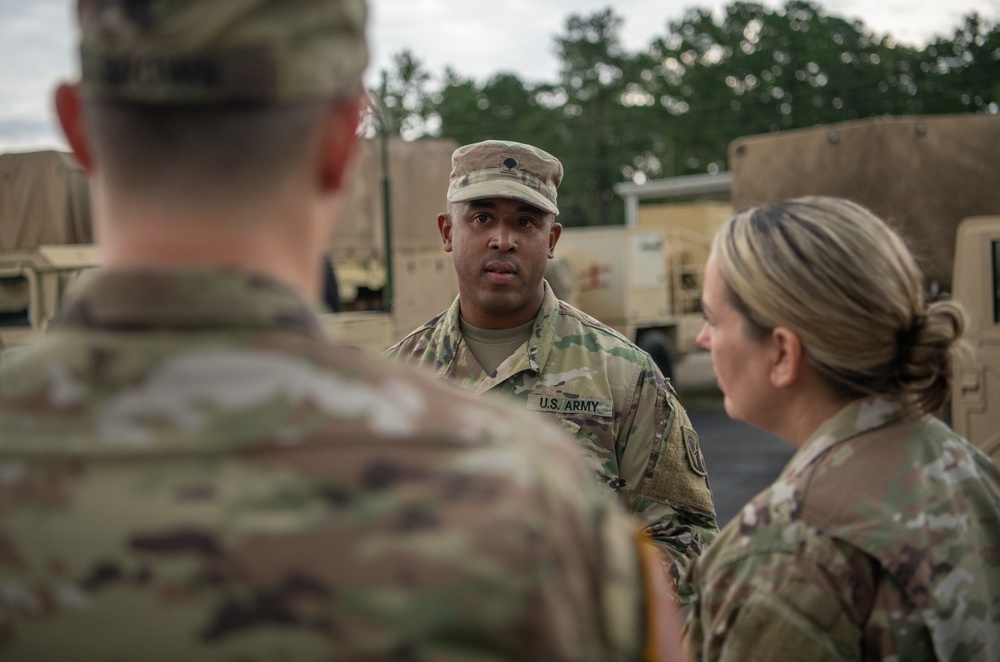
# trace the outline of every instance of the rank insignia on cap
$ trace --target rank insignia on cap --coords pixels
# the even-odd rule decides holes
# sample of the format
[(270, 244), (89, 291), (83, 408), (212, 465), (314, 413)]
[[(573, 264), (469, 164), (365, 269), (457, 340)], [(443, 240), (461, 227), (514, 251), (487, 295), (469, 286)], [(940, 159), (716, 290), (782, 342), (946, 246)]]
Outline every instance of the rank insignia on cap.
[(488, 140), (460, 147), (453, 152), (451, 172), (447, 197), (448, 202), (455, 203), (479, 199), (498, 198), (513, 199), (530, 204), (552, 215), (558, 215), (557, 189), (563, 178), (562, 164), (552, 155), (534, 146), (510, 141)]

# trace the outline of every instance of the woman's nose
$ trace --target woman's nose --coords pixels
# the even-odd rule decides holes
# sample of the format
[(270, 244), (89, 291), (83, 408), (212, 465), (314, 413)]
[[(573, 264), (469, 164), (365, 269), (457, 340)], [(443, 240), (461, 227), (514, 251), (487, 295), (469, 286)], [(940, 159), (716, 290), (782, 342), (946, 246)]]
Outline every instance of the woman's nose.
[(710, 335), (707, 321), (703, 325), (696, 338), (696, 343), (701, 349), (710, 350)]

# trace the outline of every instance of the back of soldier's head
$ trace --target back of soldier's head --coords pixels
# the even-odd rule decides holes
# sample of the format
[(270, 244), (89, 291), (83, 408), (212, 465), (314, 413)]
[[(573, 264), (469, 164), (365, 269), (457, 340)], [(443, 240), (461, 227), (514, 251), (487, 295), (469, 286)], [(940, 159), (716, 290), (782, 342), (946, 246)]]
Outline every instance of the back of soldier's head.
[(301, 155), (320, 120), (336, 100), (353, 98), (361, 90), (361, 77), (369, 59), (365, 31), (367, 15), (365, 0), (78, 0), (82, 92), (92, 148), (100, 165), (114, 178), (140, 186), (185, 172), (188, 185), (220, 178), (247, 182), (281, 170)]

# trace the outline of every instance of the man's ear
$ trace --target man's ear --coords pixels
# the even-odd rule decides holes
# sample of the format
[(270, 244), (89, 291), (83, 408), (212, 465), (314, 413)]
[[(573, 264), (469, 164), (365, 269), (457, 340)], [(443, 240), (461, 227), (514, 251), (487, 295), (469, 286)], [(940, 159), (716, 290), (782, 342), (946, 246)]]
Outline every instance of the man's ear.
[(452, 224), (450, 214), (446, 213), (440, 213), (437, 218), (437, 222), (442, 241), (442, 247), (445, 252), (452, 252), (452, 238), (451, 240)]
[(357, 133), (366, 98), (362, 93), (348, 101), (333, 101), (324, 124), (320, 156), (320, 183), (324, 190), (330, 192), (340, 192), (343, 188), (351, 160), (358, 141)]
[(92, 172), (92, 160), (86, 133), (81, 99), (78, 86), (64, 83), (59, 85), (55, 92), (54, 99), (56, 112), (65, 137), (78, 162), (88, 174)]
[(553, 222), (549, 234), (549, 246), (548, 255), (549, 259), (554, 258), (554, 249), (561, 235), (562, 225), (557, 222)]
[(779, 326), (774, 328), (769, 339), (770, 346), (768, 351), (772, 362), (770, 373), (770, 379), (773, 385), (778, 388), (785, 388), (796, 383), (800, 376), (805, 358), (803, 348), (796, 334), (788, 328)]

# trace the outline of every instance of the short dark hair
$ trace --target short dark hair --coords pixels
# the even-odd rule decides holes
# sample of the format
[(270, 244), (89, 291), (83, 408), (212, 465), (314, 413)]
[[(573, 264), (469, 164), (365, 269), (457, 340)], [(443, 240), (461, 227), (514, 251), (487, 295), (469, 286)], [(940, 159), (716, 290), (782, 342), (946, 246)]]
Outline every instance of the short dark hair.
[(333, 101), (313, 101), (279, 105), (249, 104), (219, 105), (151, 105), (122, 102), (86, 100), (84, 110), (91, 150), (95, 161), (115, 185), (144, 196), (175, 196), (180, 190), (188, 200), (209, 199), (267, 189), (274, 180), (306, 156)]

